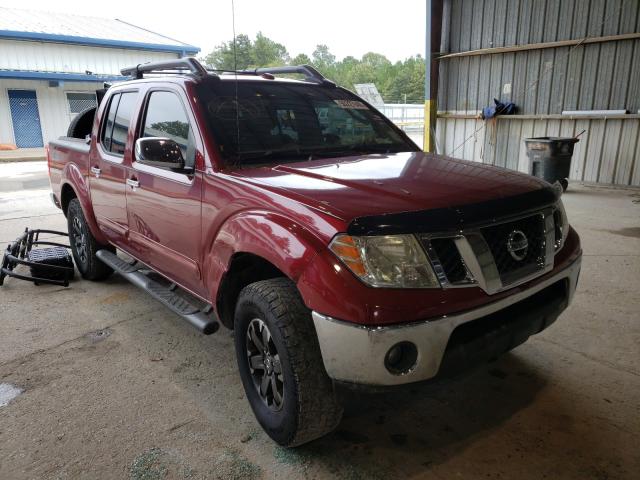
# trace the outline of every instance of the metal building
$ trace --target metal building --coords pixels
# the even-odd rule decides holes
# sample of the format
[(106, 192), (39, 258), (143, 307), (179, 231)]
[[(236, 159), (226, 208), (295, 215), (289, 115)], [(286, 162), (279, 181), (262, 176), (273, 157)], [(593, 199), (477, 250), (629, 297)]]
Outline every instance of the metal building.
[[(447, 155), (527, 171), (528, 163), (522, 138), (536, 136), (573, 136), (585, 130), (574, 152), (571, 177), (576, 180), (622, 185), (640, 185), (640, 1), (632, 0), (428, 0), (427, 5), (432, 34), (426, 41), (434, 46), (429, 78), (438, 88), (431, 88), (431, 96), (438, 98), (434, 148)], [(492, 103), (494, 98), (516, 103), (518, 114), (487, 122), (478, 119), (479, 110)]]
[(124, 79), (119, 74), (121, 68), (134, 64), (192, 55), (200, 52), (198, 48), (116, 19), (94, 18), (47, 12), (41, 12), (0, 7), (0, 143), (15, 144), (18, 148), (41, 147), (49, 140), (65, 134), (71, 117), (83, 109), (96, 103), (95, 91), (103, 82)]

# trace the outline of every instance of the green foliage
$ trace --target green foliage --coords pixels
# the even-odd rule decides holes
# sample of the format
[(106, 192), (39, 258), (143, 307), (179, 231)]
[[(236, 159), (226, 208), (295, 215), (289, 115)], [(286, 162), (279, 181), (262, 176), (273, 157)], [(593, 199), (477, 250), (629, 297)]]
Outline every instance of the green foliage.
[[(375, 83), (386, 103), (422, 103), (424, 98), (425, 63), (420, 54), (392, 64), (384, 55), (369, 51), (359, 59), (352, 56), (348, 56), (338, 61), (326, 45), (317, 45), (311, 56), (301, 53), (291, 58), (285, 46), (270, 39), (259, 32), (253, 42), (247, 35), (241, 34), (236, 36), (237, 70), (267, 66), (311, 64), (328, 78), (340, 85), (351, 90), (355, 90), (354, 85), (360, 83)], [(236, 64), (234, 58), (233, 39), (218, 46), (204, 58), (206, 64), (220, 70), (233, 70)]]
[(161, 132), (164, 132), (172, 136), (182, 138), (188, 138), (189, 131), (189, 127), (188, 123), (183, 122), (179, 121), (167, 121), (163, 122), (157, 122), (152, 124), (151, 128)]

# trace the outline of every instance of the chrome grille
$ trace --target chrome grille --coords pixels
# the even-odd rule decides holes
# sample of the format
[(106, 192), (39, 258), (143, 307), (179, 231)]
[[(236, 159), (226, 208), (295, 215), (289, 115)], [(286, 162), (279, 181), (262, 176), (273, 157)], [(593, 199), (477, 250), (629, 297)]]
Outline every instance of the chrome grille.
[(441, 265), (449, 283), (456, 284), (467, 280), (467, 270), (460, 254), (456, 246), (453, 238), (434, 238), (429, 241)]
[(494, 224), (449, 233), (443, 232), (420, 235), (421, 242), (430, 259), (435, 272), (443, 288), (453, 288), (477, 286), (490, 294), (521, 284), (551, 270), (553, 265), (557, 232), (555, 226), (553, 209), (549, 208), (540, 212)]
[[(541, 213), (510, 222), (488, 227), (481, 228), (481, 232), (494, 258), (495, 264), (503, 284), (509, 284), (521, 278), (544, 268), (545, 246), (545, 232), (544, 217)], [(510, 251), (509, 241), (517, 231), (517, 236), (524, 235), (527, 247), (516, 252)]]

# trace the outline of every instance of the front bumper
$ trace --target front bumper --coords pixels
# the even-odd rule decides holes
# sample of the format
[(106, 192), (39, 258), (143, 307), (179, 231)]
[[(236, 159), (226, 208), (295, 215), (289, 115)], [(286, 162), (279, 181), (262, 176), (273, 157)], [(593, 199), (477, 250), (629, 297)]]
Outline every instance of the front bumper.
[[(569, 304), (575, 292), (581, 265), (581, 256), (563, 270), (527, 289), (475, 309), (456, 314), (422, 322), (384, 327), (368, 327), (338, 320), (313, 311), (312, 315), (319, 341), (325, 369), (330, 377), (338, 381), (369, 385), (390, 386), (427, 380), (445, 371), (456, 370), (462, 364), (471, 364), (507, 351), (525, 341), (528, 337), (548, 327)], [(385, 357), (391, 348), (401, 342), (410, 342), (417, 347), (417, 359), (412, 367), (402, 374), (391, 373), (385, 365)]]

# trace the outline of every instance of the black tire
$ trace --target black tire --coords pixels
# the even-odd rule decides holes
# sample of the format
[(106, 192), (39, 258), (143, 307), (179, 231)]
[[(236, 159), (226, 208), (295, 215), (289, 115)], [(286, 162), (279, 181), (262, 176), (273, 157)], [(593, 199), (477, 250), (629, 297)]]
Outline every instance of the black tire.
[(72, 120), (68, 128), (67, 136), (73, 138), (85, 139), (87, 135), (91, 135), (93, 123), (96, 113), (97, 107), (89, 107), (76, 115)]
[[(297, 446), (321, 437), (334, 430), (340, 422), (343, 409), (335, 394), (332, 382), (325, 371), (315, 330), (309, 310), (305, 307), (293, 282), (286, 278), (275, 278), (250, 284), (241, 291), (236, 307), (234, 323), (236, 355), (241, 378), (251, 407), (258, 421), (267, 434), (280, 445), (290, 447)], [(268, 396), (261, 395), (256, 377), (260, 377), (260, 368), (250, 369), (249, 362), (251, 336), (247, 333), (256, 325), (256, 320), (262, 321), (269, 330), (271, 341), (267, 341), (267, 349), (275, 350), (273, 357), (274, 372), (279, 361), (282, 380), (282, 402), (278, 409), (276, 396), (271, 383), (272, 405), (268, 405)], [(269, 360), (265, 360), (261, 371), (266, 375)]]
[(115, 253), (115, 248), (109, 245), (105, 245), (99, 244), (93, 236), (87, 224), (78, 198), (73, 198), (69, 203), (67, 213), (67, 218), (69, 238), (72, 252), (76, 266), (82, 277), (89, 280), (97, 281), (105, 279), (111, 275), (113, 270), (97, 258), (96, 252), (101, 249), (106, 249)]
[(562, 187), (563, 191), (567, 191), (569, 183), (569, 180), (566, 178), (560, 180), (560, 183)]

